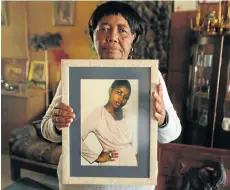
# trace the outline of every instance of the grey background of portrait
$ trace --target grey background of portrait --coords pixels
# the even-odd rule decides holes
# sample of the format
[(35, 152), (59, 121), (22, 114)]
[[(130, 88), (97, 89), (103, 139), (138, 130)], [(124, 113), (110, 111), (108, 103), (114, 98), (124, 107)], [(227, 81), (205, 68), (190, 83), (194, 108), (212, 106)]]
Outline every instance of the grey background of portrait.
[(80, 84), (80, 80), (83, 79), (137, 79), (139, 82), (138, 90), (139, 88), (139, 94), (138, 101), (139, 99), (138, 120), (138, 155), (137, 159), (139, 164), (138, 167), (113, 167), (99, 166), (101, 167), (93, 166), (90, 167), (86, 166), (81, 166), (81, 133), (80, 129), (81, 121), (80, 117), (71, 124), (70, 129), (69, 135), (70, 145), (70, 176), (75, 177), (112, 177), (149, 178), (149, 169), (150, 143), (149, 145), (150, 140), (149, 136), (150, 132), (150, 112), (149, 114), (150, 106), (150, 80), (151, 68), (143, 67), (137, 68), (133, 67), (123, 68), (115, 67), (117, 68), (107, 68), (105, 67), (101, 68), (87, 67), (76, 68), (72, 67), (74, 68), (69, 68), (69, 90), (70, 88), (69, 97), (69, 104), (74, 108), (72, 109), (78, 110), (78, 114), (80, 114), (81, 107), (80, 92), (79, 94), (81, 88)]

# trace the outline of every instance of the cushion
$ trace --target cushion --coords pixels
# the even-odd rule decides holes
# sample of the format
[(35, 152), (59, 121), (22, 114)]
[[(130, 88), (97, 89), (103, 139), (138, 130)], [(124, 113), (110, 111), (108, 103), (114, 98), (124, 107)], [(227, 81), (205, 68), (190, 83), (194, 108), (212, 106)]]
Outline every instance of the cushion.
[(59, 161), (60, 156), (62, 151), (62, 145), (49, 142), (48, 142), (40, 138), (33, 137), (30, 137), (26, 138), (20, 139), (14, 142), (11, 147), (11, 151), (12, 155), (14, 155), (28, 159), (41, 162), (53, 164), (57, 165)]
[(9, 141), (10, 151), (12, 155), (16, 155), (17, 156), (35, 161), (37, 161), (56, 165), (58, 164), (60, 156), (62, 151), (62, 147), (61, 144), (54, 143), (50, 142), (43, 137), (41, 133), (41, 120), (37, 120), (39, 121), (33, 121), (32, 124), (25, 125), (23, 128), (17, 128), (12, 131), (11, 134)]

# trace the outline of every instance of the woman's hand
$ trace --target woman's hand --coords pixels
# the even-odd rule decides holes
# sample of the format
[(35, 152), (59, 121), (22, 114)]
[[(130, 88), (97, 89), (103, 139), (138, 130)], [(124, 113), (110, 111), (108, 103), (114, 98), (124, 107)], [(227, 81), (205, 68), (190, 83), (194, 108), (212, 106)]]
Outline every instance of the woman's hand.
[(60, 103), (54, 108), (52, 116), (52, 120), (54, 125), (57, 129), (59, 131), (61, 131), (63, 128), (68, 127), (69, 127), (71, 123), (75, 117), (75, 113), (74, 115), (73, 110), (70, 106), (63, 104), (65, 103)]
[(97, 159), (96, 162), (101, 163), (112, 161), (116, 161), (115, 160), (114, 158), (118, 158), (118, 153), (115, 151), (110, 151), (106, 152), (102, 152)]
[(161, 84), (158, 84), (157, 87), (157, 93), (154, 91), (152, 94), (153, 97), (155, 101), (153, 101), (153, 119), (155, 119), (158, 123), (158, 125), (160, 125), (164, 124), (166, 115), (165, 104), (164, 106), (163, 95), (163, 89)]

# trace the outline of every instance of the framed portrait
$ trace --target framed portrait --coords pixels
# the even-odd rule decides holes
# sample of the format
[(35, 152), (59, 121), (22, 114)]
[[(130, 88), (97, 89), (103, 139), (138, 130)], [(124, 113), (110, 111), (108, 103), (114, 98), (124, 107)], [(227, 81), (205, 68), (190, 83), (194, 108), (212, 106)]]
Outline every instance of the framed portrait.
[(21, 58), (3, 58), (2, 57), (1, 62), (2, 75), (5, 81), (11, 84), (15, 84), (16, 85), (20, 83), (26, 83), (28, 75), (28, 66), (29, 64), (27, 59)]
[(62, 60), (62, 101), (66, 104), (72, 107), (76, 117), (69, 128), (63, 129), (62, 135), (63, 177), (63, 184), (117, 184), (156, 185), (157, 179), (157, 122), (151, 118), (152, 112), (152, 99), (151, 92), (156, 89), (158, 81), (158, 60)]
[(198, 5), (197, 1), (187, 1), (175, 0), (173, 1), (174, 5), (173, 3), (173, 8), (174, 12), (181, 12), (192, 11), (196, 11), (197, 7), (197, 3)]
[(74, 25), (75, 15), (75, 1), (54, 1), (53, 4), (53, 24), (56, 26), (70, 26)]
[(7, 10), (7, 4), (6, 6), (7, 2), (5, 1), (1, 1), (1, 25), (3, 26), (7, 26), (8, 25)]
[(29, 76), (29, 80), (31, 81), (40, 82), (44, 82), (45, 80), (45, 66), (46, 62), (42, 61), (32, 61), (30, 67)]

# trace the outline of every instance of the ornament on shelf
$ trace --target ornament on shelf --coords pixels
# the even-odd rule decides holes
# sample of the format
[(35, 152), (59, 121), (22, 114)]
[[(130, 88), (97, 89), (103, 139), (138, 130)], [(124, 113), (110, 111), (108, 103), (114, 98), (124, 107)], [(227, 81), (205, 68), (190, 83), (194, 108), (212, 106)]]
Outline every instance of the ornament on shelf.
[(201, 20), (200, 5), (198, 4), (197, 8), (197, 12), (195, 20), (195, 27), (193, 27), (193, 20), (191, 17), (190, 22), (190, 28), (194, 31), (201, 31), (201, 26), (200, 22)]
[(223, 27), (225, 31), (225, 33), (230, 34), (230, 0), (228, 0), (227, 9), (227, 16), (226, 20), (223, 25)]
[[(201, 17), (200, 4), (198, 4), (197, 12), (195, 20), (195, 26), (193, 26), (193, 20), (191, 17), (190, 22), (190, 26), (191, 30), (205, 34), (215, 35), (217, 34), (221, 34), (223, 33), (226, 26), (223, 15), (222, 14), (222, 1), (219, 1), (219, 7), (218, 16), (216, 16), (216, 11), (214, 10), (208, 10), (208, 11), (205, 15), (204, 19), (201, 20)], [(229, 9), (229, 5), (228, 6), (228, 10)], [(228, 17), (230, 17), (229, 15), (228, 13)], [(230, 0), (229, 1), (228, 3), (229, 4), (230, 1)], [(228, 24), (230, 25), (230, 23)], [(230, 28), (230, 26), (228, 27)]]

